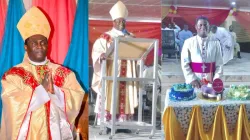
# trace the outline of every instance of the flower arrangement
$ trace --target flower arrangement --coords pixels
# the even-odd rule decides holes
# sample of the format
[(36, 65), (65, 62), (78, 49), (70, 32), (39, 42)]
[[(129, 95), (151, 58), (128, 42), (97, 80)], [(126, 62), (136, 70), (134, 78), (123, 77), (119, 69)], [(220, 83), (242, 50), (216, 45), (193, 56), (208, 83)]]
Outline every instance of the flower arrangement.
[(228, 98), (238, 100), (250, 100), (250, 88), (249, 90), (248, 86), (244, 85), (238, 85), (240, 86), (232, 85), (231, 84), (229, 91), (227, 95)]

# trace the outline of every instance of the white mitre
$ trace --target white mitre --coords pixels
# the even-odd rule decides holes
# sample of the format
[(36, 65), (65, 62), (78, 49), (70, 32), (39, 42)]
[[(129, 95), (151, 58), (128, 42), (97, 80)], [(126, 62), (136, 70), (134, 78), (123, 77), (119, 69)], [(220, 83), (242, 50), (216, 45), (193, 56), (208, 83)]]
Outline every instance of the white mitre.
[(120, 1), (118, 1), (110, 10), (109, 12), (112, 18), (112, 20), (114, 20), (118, 18), (122, 18), (126, 19), (128, 15), (128, 11), (125, 5)]

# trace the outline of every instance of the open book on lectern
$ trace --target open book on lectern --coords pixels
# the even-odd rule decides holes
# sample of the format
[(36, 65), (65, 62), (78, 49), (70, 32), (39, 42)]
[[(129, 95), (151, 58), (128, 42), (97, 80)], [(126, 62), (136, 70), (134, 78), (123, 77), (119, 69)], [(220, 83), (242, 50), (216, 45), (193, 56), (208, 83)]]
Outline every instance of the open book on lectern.
[(116, 37), (118, 38), (114, 38), (114, 39), (109, 48), (106, 52), (106, 56), (110, 59), (113, 59), (114, 54), (115, 42), (116, 39), (119, 40), (116, 42), (118, 42), (116, 47), (118, 48), (118, 59), (123, 60), (138, 60), (147, 56), (150, 51), (154, 48), (154, 44), (156, 40), (156, 39), (135, 38), (120, 37)]

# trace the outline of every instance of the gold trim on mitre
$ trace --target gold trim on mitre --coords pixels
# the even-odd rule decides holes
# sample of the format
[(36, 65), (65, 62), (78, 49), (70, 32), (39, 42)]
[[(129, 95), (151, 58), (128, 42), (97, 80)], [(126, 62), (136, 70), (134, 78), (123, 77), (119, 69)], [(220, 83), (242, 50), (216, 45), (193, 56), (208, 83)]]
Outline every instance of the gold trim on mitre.
[(26, 12), (19, 21), (17, 25), (17, 27), (23, 39), (24, 40), (25, 40), (30, 37), (34, 35), (39, 34), (45, 36), (48, 40), (51, 30), (50, 25), (46, 17), (41, 10), (40, 10), (36, 7), (34, 6)]
[(122, 18), (126, 19), (128, 15), (128, 11), (125, 5), (120, 1), (118, 1), (110, 10), (109, 12), (112, 18), (112, 20), (114, 20), (118, 18)]

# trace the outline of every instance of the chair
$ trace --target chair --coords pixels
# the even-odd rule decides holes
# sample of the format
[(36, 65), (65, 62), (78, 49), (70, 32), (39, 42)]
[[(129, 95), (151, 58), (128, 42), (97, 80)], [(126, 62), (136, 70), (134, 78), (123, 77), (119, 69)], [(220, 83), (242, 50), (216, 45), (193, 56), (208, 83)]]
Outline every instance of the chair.
[(176, 46), (177, 45), (175, 41), (175, 34), (173, 30), (162, 30), (162, 61), (167, 54), (169, 59), (170, 58), (171, 58), (172, 55), (175, 55), (176, 60), (178, 63), (178, 52), (179, 52)]

